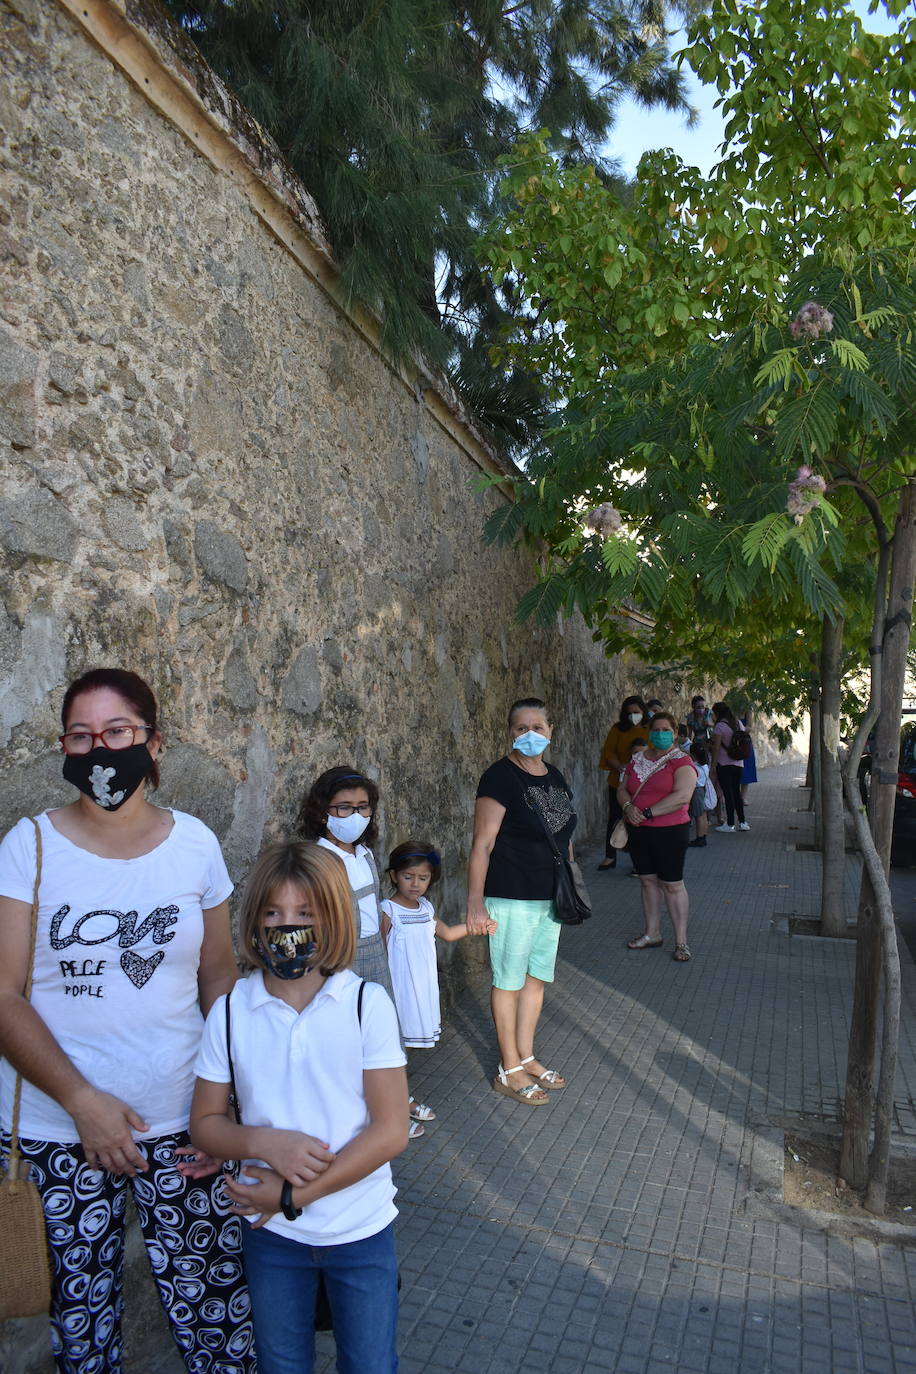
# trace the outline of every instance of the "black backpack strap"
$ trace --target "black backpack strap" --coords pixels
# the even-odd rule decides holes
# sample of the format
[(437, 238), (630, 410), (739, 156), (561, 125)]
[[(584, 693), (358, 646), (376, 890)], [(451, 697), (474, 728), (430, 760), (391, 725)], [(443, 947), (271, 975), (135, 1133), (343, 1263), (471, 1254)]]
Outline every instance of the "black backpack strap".
[[(231, 1010), (230, 1006), (231, 992), (226, 996), (225, 1005), (226, 1031), (226, 1047), (230, 1077), (230, 1101), (237, 1124), (242, 1124), (239, 1104), (237, 1095), (231, 1046)], [(357, 1012), (358, 1024), (362, 1025), (362, 1012), (364, 991), (366, 984), (366, 980), (361, 980), (358, 992), (357, 1003)]]
[(226, 1042), (226, 1048), (230, 1078), (230, 1101), (237, 1124), (242, 1124), (239, 1104), (237, 1095), (231, 1046), (231, 1012), (230, 1005), (231, 989), (225, 1000)]

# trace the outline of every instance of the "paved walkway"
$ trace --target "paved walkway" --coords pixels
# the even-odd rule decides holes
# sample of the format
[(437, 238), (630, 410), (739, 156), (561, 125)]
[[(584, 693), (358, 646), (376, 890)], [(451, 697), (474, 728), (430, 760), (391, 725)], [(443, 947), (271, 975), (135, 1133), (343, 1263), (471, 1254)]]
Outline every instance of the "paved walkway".
[[(526, 1107), (488, 1090), (497, 1061), (483, 984), (464, 996), (440, 1044), (412, 1073), (412, 1088), (438, 1111), (438, 1119), (395, 1165), (400, 1194), (399, 1244), (403, 1279), (401, 1345), (403, 1374), (502, 1374), (549, 1369), (552, 1374), (657, 1374), (662, 1370), (796, 1374), (915, 1370), (916, 1231), (888, 1227), (865, 1235), (782, 1204), (782, 1125), (805, 1116), (837, 1121), (855, 952), (852, 943), (789, 937), (781, 914), (815, 915), (819, 856), (789, 847), (811, 837), (796, 768), (767, 769), (750, 795), (750, 834), (712, 835), (707, 849), (688, 852), (692, 963), (674, 964), (669, 927), (664, 950), (628, 953), (623, 942), (641, 930), (638, 883), (621, 871), (599, 875), (588, 865), (597, 910), (587, 926), (563, 933), (556, 984), (548, 995), (538, 1053), (570, 1077), (570, 1086), (542, 1109)], [(916, 972), (904, 948), (905, 1000), (896, 1126), (903, 1143), (916, 1143)], [(333, 1368), (324, 1336), (319, 1369)]]

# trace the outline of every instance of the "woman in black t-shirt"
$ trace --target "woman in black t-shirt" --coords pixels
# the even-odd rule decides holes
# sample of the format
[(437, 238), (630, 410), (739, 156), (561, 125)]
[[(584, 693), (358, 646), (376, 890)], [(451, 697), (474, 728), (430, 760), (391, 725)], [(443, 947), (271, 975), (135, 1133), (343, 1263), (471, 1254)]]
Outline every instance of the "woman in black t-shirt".
[(542, 1008), (545, 984), (553, 981), (560, 926), (553, 916), (554, 860), (548, 829), (558, 850), (572, 853), (571, 838), (577, 819), (568, 785), (560, 772), (541, 758), (554, 730), (542, 701), (532, 698), (516, 701), (509, 712), (510, 753), (486, 769), (478, 786), (468, 884), (467, 924), (469, 934), (486, 933), (488, 919), (496, 922), (497, 932), (490, 936), (492, 975), (491, 1007), (500, 1051), (499, 1071), (493, 1085), (497, 1091), (529, 1105), (545, 1105), (549, 1093), (566, 1087), (564, 1078), (535, 1057), (534, 1038)]

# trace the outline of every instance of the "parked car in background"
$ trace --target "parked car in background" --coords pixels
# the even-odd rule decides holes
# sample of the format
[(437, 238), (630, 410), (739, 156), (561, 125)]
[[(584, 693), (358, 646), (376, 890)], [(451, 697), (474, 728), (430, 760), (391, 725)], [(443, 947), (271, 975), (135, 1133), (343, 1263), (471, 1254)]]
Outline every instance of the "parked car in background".
[(905, 712), (900, 737), (900, 747), (891, 855), (891, 863), (898, 866), (916, 866), (916, 709), (911, 712)]
[[(897, 769), (897, 779), (891, 850), (891, 865), (901, 867), (916, 866), (916, 704), (906, 703), (903, 708)], [(863, 801), (867, 803), (871, 782), (872, 757), (867, 751), (862, 758), (858, 775)]]

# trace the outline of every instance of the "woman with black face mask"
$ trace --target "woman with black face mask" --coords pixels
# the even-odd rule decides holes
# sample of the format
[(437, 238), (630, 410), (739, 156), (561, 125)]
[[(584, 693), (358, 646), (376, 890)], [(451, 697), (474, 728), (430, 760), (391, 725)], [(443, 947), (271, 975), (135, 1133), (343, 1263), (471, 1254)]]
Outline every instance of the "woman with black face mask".
[[(63, 777), (80, 791), (76, 802), (19, 822), (0, 844), (0, 1102), (4, 1154), (14, 1128), (46, 1207), (54, 1273), (51, 1317), (54, 1358), (62, 1374), (121, 1370), (121, 1268), (127, 1191), (131, 1190), (172, 1334), (190, 1371), (217, 1363), (228, 1371), (254, 1371), (255, 1361), (236, 1225), (214, 1184), (215, 1162), (193, 1156), (187, 1131), (196, 1057), (206, 1011), (237, 979), (227, 905), (232, 886), (215, 835), (193, 816), (157, 807), (146, 796), (158, 783), (161, 740), (155, 696), (140, 676), (122, 669), (95, 669), (69, 686), (62, 706)], [(32, 900), (38, 876), (34, 958), (30, 960)], [(13, 1121), (17, 1074), (22, 1078), (18, 1124)]]

